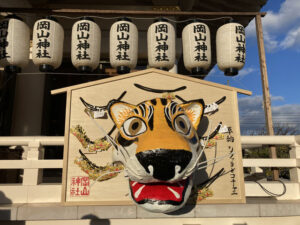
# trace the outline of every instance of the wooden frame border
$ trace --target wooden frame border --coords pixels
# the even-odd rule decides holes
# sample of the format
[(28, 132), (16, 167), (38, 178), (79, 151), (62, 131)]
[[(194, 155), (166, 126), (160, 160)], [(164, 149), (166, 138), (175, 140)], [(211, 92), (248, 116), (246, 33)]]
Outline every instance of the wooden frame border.
[(69, 141), (70, 120), (71, 104), (71, 95), (72, 95), (71, 91), (67, 91), (66, 102), (65, 126), (64, 143), (63, 162), (63, 170), (62, 181), (61, 198), (61, 202), (62, 204), (66, 204), (66, 194), (67, 184), (66, 186), (67, 179), (68, 159)]
[(176, 74), (169, 72), (151, 68), (152, 69), (148, 69), (139, 71), (124, 75), (116, 76), (109, 78), (89, 82), (81, 84), (53, 90), (51, 92), (52, 95), (54, 95), (74, 90), (88, 87), (96, 85), (115, 81), (132, 77), (143, 75), (147, 73), (154, 72), (160, 74), (169, 76), (177, 78), (183, 79), (201, 84), (219, 88), (232, 91), (235, 91), (242, 94), (248, 95), (252, 95), (252, 92), (247, 90), (242, 89), (229, 86), (220, 84), (191, 77), (185, 76), (187, 75)]
[(238, 103), (237, 92), (232, 92), (233, 98), (233, 107), (235, 107), (233, 118), (235, 119), (235, 130), (239, 133), (238, 138), (235, 135), (235, 140), (239, 143), (236, 145), (240, 146), (240, 153), (239, 151), (241, 162), (239, 162), (239, 167), (240, 175), (239, 179), (244, 185), (243, 185), (240, 187), (241, 195), (244, 196), (244, 201), (242, 201), (242, 203), (246, 203), (245, 184), (244, 175), (243, 169), (243, 165), (242, 146), (241, 141), (240, 122), (238, 106)]

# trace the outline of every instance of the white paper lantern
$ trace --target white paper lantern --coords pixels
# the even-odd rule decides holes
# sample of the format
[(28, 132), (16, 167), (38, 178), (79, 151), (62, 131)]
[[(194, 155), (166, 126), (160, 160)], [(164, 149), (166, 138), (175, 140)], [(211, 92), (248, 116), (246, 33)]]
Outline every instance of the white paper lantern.
[(72, 64), (81, 72), (90, 72), (94, 70), (98, 67), (100, 59), (100, 51), (101, 35), (101, 31), (99, 27), (92, 19), (87, 17), (83, 17), (82, 19), (78, 21), (73, 25), (72, 32), (72, 37), (71, 56)]
[(149, 27), (147, 35), (148, 54), (148, 58), (149, 66), (152, 67), (167, 70), (171, 69), (174, 65), (175, 61), (175, 30), (172, 24), (171, 24), (165, 20), (160, 20), (154, 23)]
[(124, 18), (112, 24), (110, 31), (110, 63), (113, 68), (116, 68), (119, 74), (129, 73), (131, 69), (135, 68), (137, 63), (138, 53), (138, 31), (136, 25), (132, 23), (128, 18)]
[(220, 70), (224, 71), (224, 75), (233, 76), (238, 74), (238, 71), (242, 69), (245, 63), (246, 54), (245, 31), (244, 27), (240, 24), (236, 23), (228, 23), (217, 29), (216, 40), (217, 63)]
[(34, 64), (39, 66), (39, 69), (44, 72), (53, 70), (57, 68), (61, 65), (62, 61), (63, 53), (64, 31), (62, 26), (57, 22), (55, 18), (51, 17), (47, 17), (46, 19), (42, 19), (35, 22), (33, 30), (33, 38), (32, 55), (32, 59)]
[(28, 64), (29, 59), (30, 37), (30, 31), (28, 26), (23, 22), (21, 18), (14, 16), (10, 16), (0, 21), (0, 66), (5, 67), (5, 71), (18, 72), (22, 68)]
[(191, 23), (184, 27), (182, 34), (183, 52), (183, 59), (185, 68), (193, 74), (206, 75), (207, 71), (211, 64), (211, 47), (210, 32), (209, 27), (205, 24), (200, 22), (194, 21), (196, 22)]

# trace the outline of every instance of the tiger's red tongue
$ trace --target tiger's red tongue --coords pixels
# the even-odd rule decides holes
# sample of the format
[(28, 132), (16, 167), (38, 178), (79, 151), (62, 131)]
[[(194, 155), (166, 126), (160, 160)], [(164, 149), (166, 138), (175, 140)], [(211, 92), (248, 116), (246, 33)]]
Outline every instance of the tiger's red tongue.
[(150, 200), (167, 201), (169, 200), (177, 202), (181, 202), (183, 199), (183, 194), (188, 180), (184, 180), (176, 183), (140, 183), (133, 181), (129, 181), (133, 199), (137, 202), (139, 202), (145, 200)]

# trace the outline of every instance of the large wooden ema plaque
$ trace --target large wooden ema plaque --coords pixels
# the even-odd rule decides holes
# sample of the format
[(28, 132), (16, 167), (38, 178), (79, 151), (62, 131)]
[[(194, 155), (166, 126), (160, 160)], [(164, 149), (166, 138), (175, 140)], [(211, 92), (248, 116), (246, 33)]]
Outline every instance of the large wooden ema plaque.
[[(203, 99), (204, 105), (200, 122), (197, 129), (200, 147), (203, 152), (193, 173), (193, 185), (187, 204), (195, 201), (199, 204), (214, 203), (245, 203), (245, 197), (240, 131), (238, 108), (237, 93), (251, 95), (251, 92), (194, 78), (154, 69), (150, 69), (86, 83), (52, 91), (52, 94), (67, 92), (63, 177), (62, 203), (70, 205), (130, 205), (134, 203), (131, 198), (131, 194), (128, 174), (122, 164), (113, 164), (113, 152), (117, 147), (108, 141), (107, 133), (114, 139), (119, 130), (114, 128), (115, 124), (107, 110), (108, 103), (115, 99), (134, 105), (156, 98), (159, 103), (150, 100), (147, 104), (148, 120), (150, 116), (149, 105), (156, 104), (152, 109), (155, 116), (158, 105), (172, 101), (181, 104), (197, 99)], [(157, 169), (151, 166), (152, 172), (142, 172), (149, 177)], [(130, 171), (138, 174), (143, 166), (139, 164), (137, 171)], [(155, 130), (156, 122), (155, 122), (151, 130)], [(139, 145), (137, 137), (135, 144)], [(166, 119), (162, 116), (157, 118)], [(134, 170), (132, 166), (129, 170)]]

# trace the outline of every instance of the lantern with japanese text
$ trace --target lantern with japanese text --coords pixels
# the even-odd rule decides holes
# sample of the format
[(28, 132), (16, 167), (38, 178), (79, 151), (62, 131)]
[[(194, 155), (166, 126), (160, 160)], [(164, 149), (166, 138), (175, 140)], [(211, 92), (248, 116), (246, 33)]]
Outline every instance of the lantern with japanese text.
[(21, 68), (27, 65), (29, 60), (30, 35), (30, 31), (28, 26), (23, 22), (21, 18), (16, 16), (12, 15), (7, 17), (0, 22), (0, 65), (5, 68), (6, 71), (15, 72), (20, 72)]
[(88, 17), (83, 17), (73, 25), (72, 30), (72, 37), (71, 56), (72, 64), (81, 72), (90, 72), (96, 69), (99, 64), (100, 58), (101, 31), (98, 25), (94, 21), (94, 20)]
[(111, 26), (110, 33), (110, 63), (113, 68), (116, 68), (119, 74), (129, 73), (131, 69), (135, 68), (137, 63), (138, 51), (138, 31), (136, 25), (131, 22), (128, 18), (122, 18), (116, 22)]
[(62, 62), (63, 52), (64, 32), (63, 28), (57, 21), (54, 17), (46, 17), (46, 19), (41, 19), (35, 22), (33, 30), (33, 38), (32, 59), (34, 64), (39, 66), (40, 71), (45, 72), (52, 71), (60, 66)]
[(184, 27), (182, 34), (183, 52), (183, 59), (185, 67), (190, 72), (194, 75), (206, 75), (209, 68), (211, 64), (211, 48), (210, 31), (207, 25), (196, 20)]
[(158, 20), (149, 27), (147, 35), (148, 54), (148, 58), (149, 66), (160, 69), (167, 70), (171, 69), (174, 65), (175, 61), (175, 30), (172, 24), (170, 24), (167, 20), (162, 18)]
[(217, 31), (216, 40), (217, 63), (220, 70), (224, 71), (224, 74), (228, 76), (234, 76), (238, 74), (238, 71), (242, 69), (245, 63), (246, 50), (245, 43), (245, 30), (242, 25), (238, 23), (231, 22), (221, 26)]

